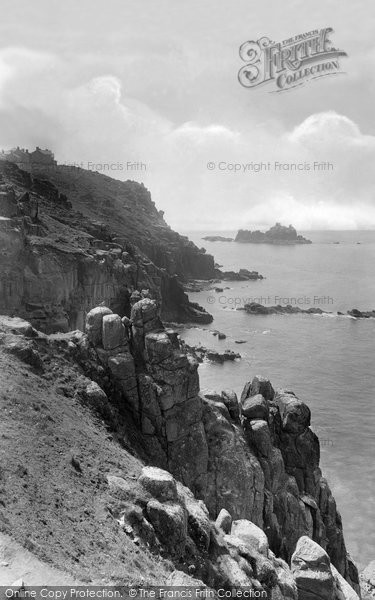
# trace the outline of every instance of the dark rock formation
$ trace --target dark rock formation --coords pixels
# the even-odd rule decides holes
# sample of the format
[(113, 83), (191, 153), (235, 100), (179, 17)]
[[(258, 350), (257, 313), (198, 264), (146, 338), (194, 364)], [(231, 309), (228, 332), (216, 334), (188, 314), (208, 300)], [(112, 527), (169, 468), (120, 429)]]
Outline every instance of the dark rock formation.
[[(210, 314), (198, 305), (190, 303), (180, 283), (188, 277), (213, 278), (215, 274), (213, 258), (201, 251), (186, 238), (172, 231), (160, 216), (144, 186), (131, 182), (124, 183), (84, 170), (66, 170), (62, 166), (46, 172), (28, 173), (19, 169), (15, 164), (2, 160), (0, 164), (0, 248), (0, 311), (4, 314), (21, 316), (29, 320), (39, 329), (48, 332), (84, 328), (85, 314), (94, 306), (104, 303), (121, 316), (130, 316), (130, 296), (132, 292), (148, 289), (152, 297), (160, 302), (162, 317), (171, 321), (209, 323), (213, 320)], [(85, 200), (88, 193), (91, 200)]]
[(347, 314), (358, 319), (369, 318), (375, 318), (375, 310), (363, 311), (361, 311), (357, 309), (354, 309), (347, 311)]
[(221, 271), (217, 270), (217, 274), (222, 280), (227, 281), (241, 281), (254, 280), (263, 279), (263, 276), (256, 271), (250, 271), (247, 269), (241, 269), (237, 272), (231, 271)]
[(237, 359), (241, 359), (241, 355), (231, 350), (227, 349), (222, 352), (210, 349), (200, 345), (193, 346), (183, 343), (183, 347), (199, 362), (203, 362), (204, 359), (214, 362), (219, 363), (223, 363), (226, 361), (233, 361)]
[(302, 309), (298, 306), (286, 305), (266, 306), (258, 303), (253, 302), (251, 303), (245, 304), (243, 308), (236, 310), (243, 310), (252, 315), (259, 315), (282, 314), (332, 314), (328, 311), (325, 311), (318, 307), (311, 307), (307, 309)]
[(306, 536), (302, 536), (299, 540), (291, 561), (291, 567), (297, 586), (299, 600), (332, 600), (335, 598), (359, 598), (354, 591), (340, 575), (331, 563), (328, 555), (323, 548)]
[(262, 232), (258, 230), (254, 231), (246, 230), (239, 230), (234, 241), (242, 243), (263, 243), (279, 245), (308, 244), (312, 243), (311, 241), (298, 234), (295, 228), (291, 224), (287, 227), (283, 226), (279, 223), (276, 223), (275, 226), (271, 227), (268, 231)]
[(202, 238), (202, 239), (206, 241), (215, 242), (219, 241), (226, 242), (232, 242), (233, 240), (233, 238), (221, 236), (219, 235), (209, 235)]
[[(130, 413), (142, 432), (142, 443), (153, 464), (166, 468), (206, 504), (211, 519), (216, 519), (222, 509), (227, 510), (234, 520), (247, 519), (265, 532), (271, 551), (284, 560), (289, 562), (300, 536), (307, 536), (317, 542), (328, 554), (332, 563), (341, 575), (354, 586), (358, 586), (356, 570), (347, 556), (340, 517), (328, 485), (319, 468), (319, 440), (310, 428), (311, 413), (307, 406), (290, 391), (275, 391), (268, 379), (257, 377), (245, 385), (239, 404), (235, 394), (227, 390), (219, 394), (199, 395), (198, 363), (184, 348), (173, 331), (164, 329), (159, 318), (155, 301), (145, 298), (132, 305), (130, 342), (119, 350), (102, 347), (106, 320), (111, 323), (111, 340), (123, 341), (122, 322), (107, 314), (102, 319), (102, 338), (94, 337), (97, 359), (122, 398), (119, 406)], [(182, 527), (181, 517), (172, 510), (165, 516), (159, 504), (152, 504), (152, 518), (156, 524), (162, 519), (178, 520)], [(88, 314), (88, 322), (92, 323), (92, 315)]]
[[(319, 441), (310, 428), (311, 413), (307, 406), (290, 391), (275, 391), (267, 378), (256, 377), (245, 385), (240, 402), (231, 390), (200, 395), (196, 360), (183, 350), (174, 331), (163, 328), (154, 299), (144, 298), (133, 303), (130, 320), (122, 319), (105, 307), (98, 307), (87, 315), (87, 334), (79, 331), (52, 336), (42, 335), (21, 319), (3, 318), (0, 329), (1, 349), (8, 349), (17, 360), (28, 366), (31, 354), (38, 357), (37, 371), (47, 368), (48, 353), (55, 352), (54, 367), (61, 361), (64, 373), (70, 363), (80, 368), (79, 375), (70, 379), (76, 390), (61, 386), (61, 396), (76, 395), (110, 424), (117, 438), (154, 465), (172, 474), (146, 469), (135, 486), (116, 474), (108, 474), (108, 486), (119, 508), (112, 507), (112, 517), (118, 518), (119, 526), (139, 544), (141, 539), (156, 552), (168, 557), (182, 568), (194, 567), (194, 574), (208, 585), (220, 587), (246, 585), (255, 590), (266, 590), (270, 597), (297, 599), (297, 586), (301, 597), (312, 589), (312, 580), (316, 579), (316, 598), (322, 590), (321, 578), (327, 581), (330, 600), (355, 599), (356, 595), (345, 582), (358, 589), (357, 571), (346, 552), (341, 521), (334, 499), (319, 467)], [(85, 468), (79, 456), (73, 454), (69, 464), (83, 478)], [(124, 501), (131, 487), (134, 507), (124, 512)], [(25, 344), (29, 350), (13, 354), (11, 349)], [(287, 564), (291, 559), (294, 578)], [(54, 369), (49, 377), (57, 377)]]
[[(179, 566), (183, 561), (189, 563), (196, 577), (200, 578), (196, 584), (204, 587), (203, 582), (214, 588), (229, 590), (243, 585), (259, 594), (263, 592), (273, 598), (282, 598), (286, 600), (297, 600), (297, 586), (287, 564), (276, 557), (269, 548), (267, 538), (262, 530), (253, 523), (244, 519), (232, 521), (231, 515), (223, 508), (215, 523), (211, 520), (208, 510), (203, 502), (195, 498), (189, 489), (174, 480), (167, 472), (157, 468), (145, 467), (138, 481), (145, 487), (146, 497), (140, 493), (135, 500), (143, 509), (135, 526), (135, 531), (147, 541), (152, 540), (154, 545), (159, 544), (159, 551), (168, 556)], [(120, 525), (125, 528), (128, 517), (126, 513), (119, 518)], [(188, 579), (182, 583), (192, 586), (192, 582)], [(161, 485), (165, 482), (165, 490)]]

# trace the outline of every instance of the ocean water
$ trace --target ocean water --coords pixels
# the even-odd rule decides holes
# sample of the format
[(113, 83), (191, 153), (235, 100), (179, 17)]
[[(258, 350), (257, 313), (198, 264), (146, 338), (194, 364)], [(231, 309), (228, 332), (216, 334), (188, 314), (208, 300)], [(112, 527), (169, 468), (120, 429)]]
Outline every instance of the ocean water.
[[(312, 427), (321, 440), (321, 466), (331, 486), (343, 519), (345, 537), (348, 550), (361, 567), (375, 559), (375, 334), (375, 319), (356, 320), (347, 316), (287, 315), (252, 316), (236, 309), (252, 299), (269, 305), (290, 303), (305, 308), (317, 305), (324, 310), (345, 312), (350, 308), (375, 309), (375, 232), (367, 231), (347, 232), (305, 232), (314, 244), (304, 246), (279, 246), (203, 241), (204, 232), (189, 232), (188, 236), (200, 247), (204, 247), (226, 271), (244, 268), (258, 271), (266, 278), (260, 281), (240, 282), (222, 282), (223, 292), (207, 291), (189, 294), (190, 300), (201, 303), (214, 317), (213, 323), (207, 327), (185, 329), (181, 336), (190, 344), (201, 343), (208, 347), (222, 350), (229, 348), (241, 354), (242, 360), (222, 365), (203, 363), (199, 369), (202, 390), (231, 388), (240, 394), (245, 382), (257, 374), (269, 377), (275, 387), (291, 389), (310, 406), (312, 413)], [(228, 338), (219, 341), (210, 331), (221, 330)], [(232, 231), (219, 235), (235, 236)], [(238, 345), (235, 340), (247, 340)]]

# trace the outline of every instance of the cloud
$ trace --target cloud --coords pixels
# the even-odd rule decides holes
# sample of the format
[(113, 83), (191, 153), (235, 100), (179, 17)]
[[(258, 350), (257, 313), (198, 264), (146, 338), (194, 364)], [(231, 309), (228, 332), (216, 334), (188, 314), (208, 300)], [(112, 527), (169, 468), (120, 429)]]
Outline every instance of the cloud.
[[(143, 181), (149, 188), (158, 207), (166, 211), (166, 217), (172, 226), (179, 229), (235, 229), (239, 227), (264, 227), (276, 221), (291, 222), (301, 229), (317, 228), (350, 229), (375, 226), (374, 164), (375, 156), (375, 137), (362, 133), (357, 124), (346, 115), (331, 111), (313, 114), (288, 128), (278, 119), (260, 119), (250, 112), (239, 127), (238, 120), (202, 117), (198, 107), (194, 120), (171, 119), (165, 116), (155, 106), (146, 81), (144, 95), (131, 96), (123, 79), (109, 71), (86, 76), (87, 66), (67, 59), (63, 60), (52, 54), (32, 51), (24, 48), (10, 48), (0, 51), (0, 145), (51, 146), (60, 162), (142, 162), (147, 164), (147, 171), (113, 171), (110, 175)], [(274, 168), (275, 161), (280, 165), (310, 165), (309, 169)], [(332, 169), (313, 168), (314, 163), (334, 165)], [(257, 163), (270, 164), (270, 170), (254, 168)], [(214, 163), (214, 169), (207, 169), (207, 163)]]

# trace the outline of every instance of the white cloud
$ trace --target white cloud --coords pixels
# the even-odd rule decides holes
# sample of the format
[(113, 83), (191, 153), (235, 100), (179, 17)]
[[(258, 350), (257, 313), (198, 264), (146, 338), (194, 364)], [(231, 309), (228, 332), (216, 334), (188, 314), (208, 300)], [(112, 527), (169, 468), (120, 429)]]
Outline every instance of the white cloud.
[[(147, 172), (112, 172), (113, 176), (138, 179), (148, 186), (157, 205), (166, 212), (167, 219), (174, 228), (191, 228), (234, 229), (245, 226), (254, 227), (270, 225), (275, 221), (291, 222), (301, 229), (375, 227), (374, 191), (375, 177), (375, 138), (361, 132), (357, 124), (345, 115), (330, 111), (312, 114), (289, 129), (283, 128), (280, 120), (260, 120), (250, 112), (239, 128), (237, 120), (200, 118), (185, 121), (169, 119), (155, 109), (147, 82), (144, 97), (131, 97), (121, 78), (107, 71), (86, 78), (87, 64), (81, 74), (73, 62), (64, 61), (50, 54), (11, 48), (0, 53), (0, 64), (5, 67), (0, 72), (0, 145), (50, 145), (61, 162), (113, 162), (141, 161), (147, 164)], [(266, 172), (220, 170), (217, 163), (274, 163), (300, 163), (331, 162), (334, 170), (287, 171), (283, 170)], [(215, 162), (215, 170), (207, 170), (207, 162)]]

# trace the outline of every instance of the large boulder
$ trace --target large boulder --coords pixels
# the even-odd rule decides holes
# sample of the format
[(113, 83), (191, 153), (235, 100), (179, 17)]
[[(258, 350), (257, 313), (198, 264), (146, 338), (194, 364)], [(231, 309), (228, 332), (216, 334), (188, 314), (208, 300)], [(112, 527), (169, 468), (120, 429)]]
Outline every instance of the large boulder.
[(218, 529), (222, 531), (226, 534), (229, 534), (231, 530), (232, 522), (232, 518), (230, 514), (225, 508), (221, 509), (216, 520), (215, 524)]
[(222, 400), (227, 408), (231, 418), (234, 422), (239, 422), (240, 414), (240, 407), (237, 396), (235, 392), (231, 390), (223, 390), (221, 393)]
[(259, 553), (267, 557), (269, 548), (267, 537), (263, 530), (249, 520), (243, 519), (232, 522), (231, 535), (239, 539), (246, 545), (255, 549)]
[(169, 503), (162, 503), (155, 499), (151, 499), (147, 504), (146, 511), (147, 518), (154, 528), (159, 540), (171, 554), (181, 557), (184, 553), (187, 540), (187, 521), (186, 512), (180, 504), (168, 502)]
[(105, 350), (111, 350), (122, 349), (127, 347), (126, 331), (124, 326), (119, 315), (115, 314), (109, 314), (103, 316), (102, 325), (102, 345)]
[(270, 432), (268, 424), (265, 420), (257, 419), (249, 422), (246, 427), (247, 438), (249, 443), (255, 450), (258, 454), (264, 457), (268, 458), (270, 455), (272, 449), (272, 445)]
[(259, 462), (248, 446), (241, 430), (225, 417), (217, 402), (204, 398), (203, 407), (203, 421), (208, 452), (207, 479), (207, 489), (204, 499), (212, 518), (216, 518), (220, 509), (225, 508), (235, 519), (242, 518), (249, 518), (259, 526), (263, 526), (264, 476)]
[(321, 546), (306, 536), (302, 536), (298, 541), (297, 546), (291, 560), (291, 569), (297, 585), (299, 600), (334, 600), (334, 578), (331, 569), (329, 556)]
[(94, 381), (90, 381), (83, 392), (84, 398), (89, 405), (100, 411), (102, 411), (108, 407), (108, 400), (107, 396), (100, 386)]
[(268, 401), (272, 401), (274, 397), (275, 393), (271, 383), (267, 378), (260, 376), (255, 376), (251, 382), (247, 382), (244, 387), (243, 391), (241, 395), (241, 404), (246, 398), (260, 394)]
[(246, 398), (243, 402), (241, 407), (242, 415), (246, 418), (250, 420), (261, 419), (267, 421), (269, 414), (269, 406), (268, 402), (261, 394), (257, 394), (257, 395)]
[(196, 545), (199, 549), (207, 551), (209, 546), (210, 540), (211, 525), (207, 508), (202, 500), (197, 500), (189, 489), (181, 484), (177, 482), (178, 497), (187, 514), (188, 526), (188, 533)]
[(99, 306), (89, 311), (86, 317), (86, 325), (85, 329), (90, 343), (95, 346), (101, 345), (102, 341), (102, 327), (103, 317), (107, 315), (111, 315), (112, 311), (108, 308), (103, 306)]
[(108, 358), (108, 367), (112, 376), (117, 383), (125, 399), (127, 404), (134, 416), (139, 416), (139, 399), (135, 369), (134, 359), (130, 352), (124, 352)]
[(177, 501), (177, 491), (176, 482), (172, 475), (166, 471), (156, 467), (152, 467), (148, 466), (143, 468), (138, 482), (155, 498), (161, 502), (173, 501)]
[(282, 423), (282, 427), (285, 432), (295, 434), (301, 434), (306, 428), (310, 426), (311, 418), (311, 413), (309, 407), (303, 402), (298, 399), (293, 393), (284, 391), (278, 391), (275, 396), (274, 401), (278, 407)]

